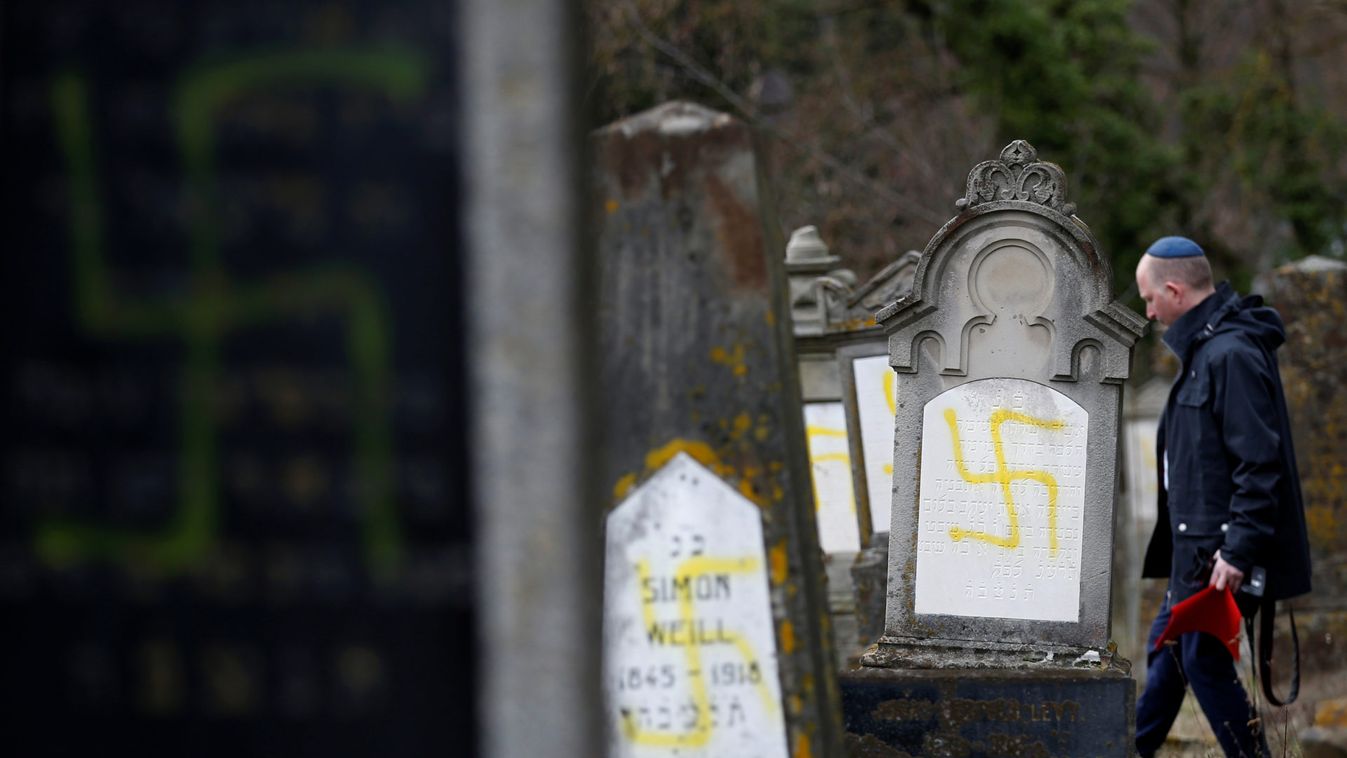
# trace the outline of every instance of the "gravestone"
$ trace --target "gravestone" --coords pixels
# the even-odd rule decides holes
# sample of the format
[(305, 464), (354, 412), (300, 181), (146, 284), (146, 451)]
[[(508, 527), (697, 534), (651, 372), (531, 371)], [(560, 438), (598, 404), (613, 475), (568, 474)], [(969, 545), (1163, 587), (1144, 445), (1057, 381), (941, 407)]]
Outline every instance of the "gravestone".
[[(874, 367), (891, 376), (886, 359), (887, 339), (874, 320), (875, 311), (908, 291), (919, 254), (909, 250), (861, 285), (851, 270), (835, 268), (841, 259), (831, 254), (814, 226), (797, 228), (787, 246), (786, 263), (801, 381), (802, 397), (822, 548), (827, 555), (830, 607), (837, 632), (839, 664), (853, 666), (860, 650), (877, 638), (875, 619), (882, 619), (885, 575), (883, 568), (875, 577), (874, 523), (887, 528), (893, 425), (892, 387)], [(877, 366), (867, 368), (866, 361), (878, 361)], [(874, 498), (876, 489), (886, 496)], [(880, 508), (872, 514), (872, 502)], [(858, 568), (863, 578), (856, 582)]]
[[(786, 247), (785, 261), (810, 462), (821, 548), (831, 557), (838, 556), (848, 561), (860, 549), (861, 539), (853, 490), (842, 394), (833, 339), (838, 307), (856, 278), (850, 270), (836, 268), (842, 259), (831, 253), (814, 226), (806, 226), (794, 231)], [(830, 581), (831, 594), (849, 599), (849, 592), (841, 591)]]
[[(864, 544), (874, 545), (875, 533), (888, 531), (892, 471), (891, 455), (896, 405), (890, 371), (886, 370), (887, 339), (874, 316), (881, 308), (909, 293), (919, 258), (919, 252), (907, 251), (882, 269), (864, 284), (849, 293), (845, 301), (851, 318), (835, 319), (844, 325), (835, 343), (838, 368), (842, 383), (852, 468), (853, 484)], [(863, 319), (859, 318), (860, 311), (868, 315)]]
[[(495, 262), (509, 250), (469, 244), (466, 163), (494, 150), (466, 134), (468, 121), (499, 117), (533, 146), (541, 135), (557, 141), (529, 156), (532, 170), (549, 154), (569, 161), (580, 140), (558, 128), (568, 107), (548, 102), (543, 119), (520, 119), (507, 103), (471, 97), (487, 79), (458, 37), (459, 23), (481, 30), (485, 4), (336, 2), (244, 4), (219, 0), (113, 4), (54, 0), (0, 9), (0, 119), (8, 324), (2, 369), (7, 422), (0, 460), (0, 602), (6, 755), (86, 755), (125, 743), (146, 754), (249, 755), (527, 754), (488, 751), (479, 736), (479, 677), (502, 650), (476, 627), (500, 597), (474, 587), (478, 532), (470, 513), (469, 408), (481, 407), (469, 386), (471, 332), (465, 319), (468, 257)], [(489, 44), (510, 50), (509, 83), (563, 96), (574, 79), (561, 51), (495, 37)], [(548, 743), (587, 757), (585, 666), (556, 677), (575, 700), (548, 703), (552, 713), (576, 702)], [(582, 495), (565, 481), (552, 486), (549, 514), (576, 521)], [(540, 257), (567, 266), (579, 244), (551, 227)], [(569, 643), (595, 644), (596, 629), (572, 637), (544, 629), (574, 661), (595, 660)], [(569, 346), (579, 321), (552, 313), (551, 345)], [(577, 195), (574, 169), (545, 174), (560, 196)], [(516, 185), (506, 188), (516, 226), (534, 220)], [(562, 549), (570, 566), (595, 553), (593, 536)], [(528, 370), (560, 373), (551, 356), (532, 353)], [(530, 459), (530, 476), (546, 479), (557, 469)], [(555, 29), (533, 17), (508, 29)], [(569, 403), (580, 374), (557, 390)], [(542, 657), (521, 645), (509, 659)], [(548, 455), (535, 436), (529, 454)]]
[(884, 634), (861, 660), (869, 669), (843, 679), (850, 742), (880, 741), (892, 748), (928, 755), (1129, 755), (1133, 688), (1127, 665), (1109, 650), (1110, 583), (1122, 385), (1128, 374), (1131, 349), (1146, 321), (1112, 299), (1108, 261), (1066, 197), (1066, 178), (1058, 165), (1040, 161), (1030, 144), (1017, 140), (970, 172), (958, 214), (936, 233), (922, 253), (909, 294), (879, 312), (878, 321), (889, 337), (889, 364), (894, 371), (896, 408), (887, 602)]
[(838, 703), (814, 514), (779, 241), (770, 231), (750, 130), (732, 117), (687, 103), (669, 103), (595, 132), (595, 218), (599, 220), (602, 394), (607, 406), (602, 468), (610, 511), (605, 524), (604, 681), (612, 756), (828, 756), (840, 754)]
[[(841, 259), (830, 254), (814, 226), (796, 229), (787, 248), (786, 262), (806, 418), (817, 491), (824, 501), (819, 507), (825, 519), (842, 512), (844, 507), (854, 514), (858, 526), (855, 535), (825, 520), (821, 525), (825, 551), (854, 553), (870, 541), (875, 530), (887, 529), (894, 407), (891, 382), (887, 380), (887, 340), (873, 314), (908, 291), (919, 255), (909, 250), (859, 286), (853, 271), (834, 268)], [(849, 463), (851, 482), (847, 485), (836, 483), (838, 464)], [(828, 489), (818, 485), (821, 479), (830, 483)]]
[(888, 552), (889, 536), (887, 531), (873, 533), (867, 547), (858, 554), (850, 569), (855, 604), (854, 609), (857, 642), (864, 648), (874, 643), (883, 634), (888, 575)]
[(406, 755), (594, 757), (599, 751), (599, 551), (590, 428), (596, 415), (584, 318), (593, 282), (579, 228), (585, 216), (578, 66), (569, 29), (577, 3), (371, 2), (236, 3), (219, 0), (114, 3), (57, 0), (0, 7), (0, 189), (7, 271), (2, 283), (10, 328), (0, 349), (7, 424), (0, 459), (0, 602), (5, 755), (96, 755), (119, 743), (148, 755)]

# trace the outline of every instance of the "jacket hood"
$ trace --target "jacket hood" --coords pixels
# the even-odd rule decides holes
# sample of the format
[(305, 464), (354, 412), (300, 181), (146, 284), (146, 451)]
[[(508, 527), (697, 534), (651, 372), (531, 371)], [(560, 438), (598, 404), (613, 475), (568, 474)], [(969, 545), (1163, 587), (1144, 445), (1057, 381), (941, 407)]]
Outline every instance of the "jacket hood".
[(1285, 329), (1281, 318), (1275, 310), (1264, 305), (1262, 295), (1253, 295), (1242, 297), (1226, 282), (1222, 282), (1212, 295), (1178, 319), (1164, 335), (1163, 340), (1179, 357), (1184, 358), (1194, 345), (1219, 333), (1242, 332), (1269, 351), (1274, 351), (1285, 342)]
[(1261, 295), (1251, 295), (1240, 298), (1224, 281), (1221, 286), (1229, 291), (1229, 299), (1222, 305), (1213, 321), (1214, 333), (1233, 331), (1241, 331), (1270, 351), (1274, 351), (1284, 343), (1286, 338), (1284, 323), (1276, 310), (1265, 305)]

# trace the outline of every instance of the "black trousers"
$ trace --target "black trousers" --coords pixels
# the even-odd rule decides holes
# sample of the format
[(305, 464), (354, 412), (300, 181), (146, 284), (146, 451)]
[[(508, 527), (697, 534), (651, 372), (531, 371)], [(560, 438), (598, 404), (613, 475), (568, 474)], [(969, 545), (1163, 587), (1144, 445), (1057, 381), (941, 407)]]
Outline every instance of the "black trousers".
[(1249, 725), (1249, 721), (1257, 716), (1241, 683), (1230, 653), (1220, 640), (1206, 633), (1193, 632), (1182, 635), (1177, 644), (1165, 644), (1156, 652), (1154, 645), (1170, 619), (1170, 592), (1151, 628), (1148, 640), (1148, 677), (1146, 687), (1137, 704), (1137, 750), (1143, 758), (1152, 757), (1163, 743), (1182, 705), (1186, 687), (1190, 686), (1226, 756), (1257, 758), (1270, 755), (1262, 730)]

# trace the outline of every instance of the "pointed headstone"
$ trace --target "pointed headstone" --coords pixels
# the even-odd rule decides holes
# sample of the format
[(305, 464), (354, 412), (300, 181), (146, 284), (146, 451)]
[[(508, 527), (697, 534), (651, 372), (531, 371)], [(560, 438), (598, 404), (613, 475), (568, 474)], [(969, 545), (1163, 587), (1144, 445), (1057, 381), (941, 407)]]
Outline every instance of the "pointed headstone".
[(595, 132), (595, 216), (599, 221), (602, 393), (605, 405), (604, 485), (610, 493), (605, 590), (605, 675), (611, 756), (837, 756), (840, 726), (818, 546), (779, 240), (768, 230), (750, 129), (730, 116), (687, 103), (669, 103)]

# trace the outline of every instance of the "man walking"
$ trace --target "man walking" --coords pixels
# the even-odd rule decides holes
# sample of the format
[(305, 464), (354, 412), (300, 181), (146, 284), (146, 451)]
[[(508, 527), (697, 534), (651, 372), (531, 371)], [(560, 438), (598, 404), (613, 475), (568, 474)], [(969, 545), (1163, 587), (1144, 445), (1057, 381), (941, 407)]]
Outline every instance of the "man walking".
[(1182, 704), (1186, 684), (1190, 686), (1227, 756), (1265, 756), (1268, 747), (1223, 640), (1201, 632), (1184, 633), (1177, 644), (1153, 651), (1154, 644), (1168, 622), (1172, 606), (1210, 584), (1218, 590), (1236, 591), (1257, 566), (1267, 571), (1265, 593), (1273, 599), (1290, 598), (1310, 591), (1310, 569), (1307, 536), (1289, 423), (1275, 352), (1286, 338), (1280, 317), (1257, 296), (1240, 298), (1226, 282), (1214, 287), (1210, 265), (1199, 245), (1184, 237), (1163, 237), (1147, 250), (1136, 270), (1136, 281), (1148, 315), (1169, 327), (1162, 339), (1180, 360), (1180, 372), (1173, 385), (1156, 435), (1160, 486), (1157, 524), (1146, 554), (1142, 576), (1169, 578), (1168, 593), (1148, 637), (1148, 684), (1137, 705), (1137, 748), (1141, 756), (1152, 756), (1164, 740)]

